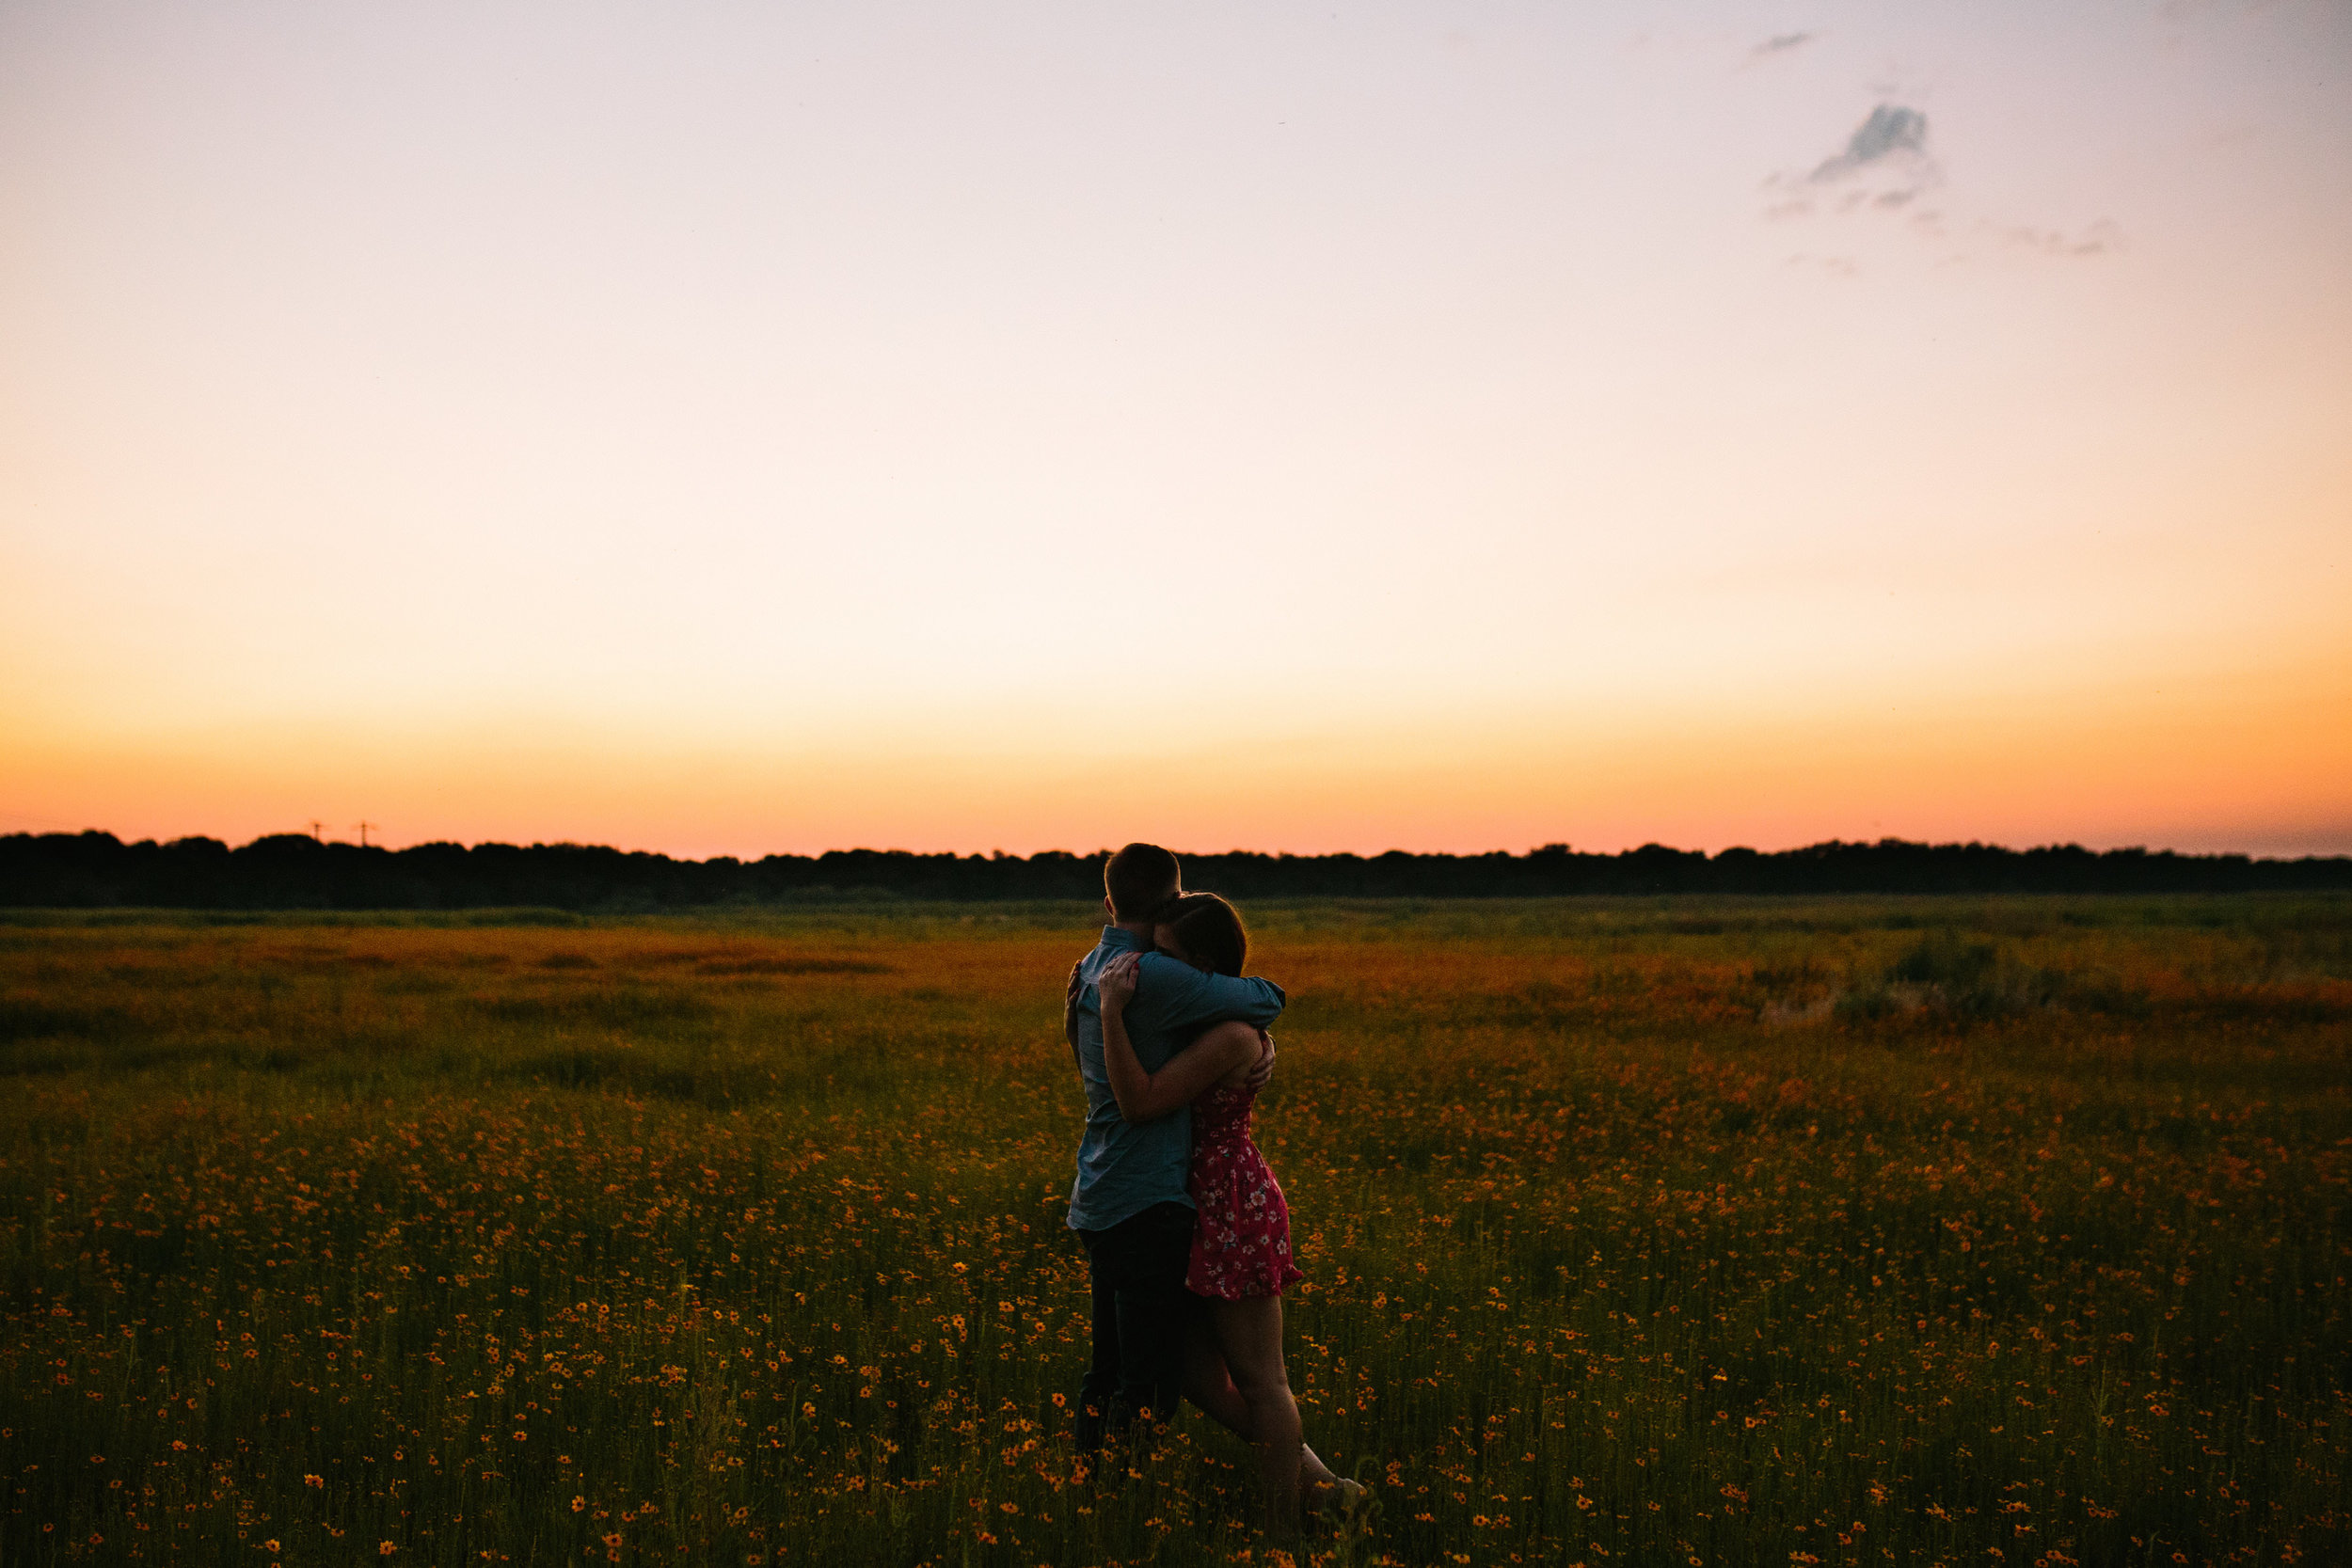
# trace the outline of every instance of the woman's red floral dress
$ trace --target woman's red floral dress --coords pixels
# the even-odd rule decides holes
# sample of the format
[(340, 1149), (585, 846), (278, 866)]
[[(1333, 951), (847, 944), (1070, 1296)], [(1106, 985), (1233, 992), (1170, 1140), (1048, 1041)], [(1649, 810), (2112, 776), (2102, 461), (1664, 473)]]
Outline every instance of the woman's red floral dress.
[(1224, 1300), (1279, 1295), (1289, 1284), (1305, 1277), (1292, 1260), (1288, 1210), (1281, 1189), (1248, 1132), (1256, 1089), (1217, 1085), (1200, 1096), (1192, 1106), (1195, 1146), (1187, 1189), (1197, 1207), (1197, 1221), (1185, 1284), (1194, 1294)]

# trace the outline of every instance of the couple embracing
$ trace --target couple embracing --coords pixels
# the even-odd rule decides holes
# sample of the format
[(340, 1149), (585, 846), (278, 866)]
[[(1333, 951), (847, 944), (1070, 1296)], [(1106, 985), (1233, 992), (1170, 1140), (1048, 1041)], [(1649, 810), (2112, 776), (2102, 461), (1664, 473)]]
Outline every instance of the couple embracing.
[(1286, 1003), (1279, 986), (1242, 975), (1248, 938), (1237, 911), (1216, 894), (1184, 894), (1177, 858), (1156, 845), (1128, 844), (1105, 864), (1105, 907), (1111, 923), (1070, 976), (1064, 1028), (1089, 1099), (1068, 1221), (1088, 1251), (1092, 1290), (1092, 1360), (1080, 1392), (1077, 1441), (1088, 1453), (1134, 1435), (1138, 1424), (1171, 1421), (1183, 1398), (1254, 1446), (1269, 1512), (1279, 1525), (1350, 1493), (1306, 1444), (1282, 1359), (1281, 1291), (1304, 1276), (1292, 1261), (1287, 1208), (1280, 1188), (1249, 1136), (1250, 1107), (1274, 1066), (1270, 1026)]

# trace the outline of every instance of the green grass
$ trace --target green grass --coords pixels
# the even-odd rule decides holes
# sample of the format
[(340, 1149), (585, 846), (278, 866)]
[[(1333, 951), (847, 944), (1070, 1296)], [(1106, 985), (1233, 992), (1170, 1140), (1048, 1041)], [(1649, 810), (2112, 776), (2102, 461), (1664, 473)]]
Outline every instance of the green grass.
[(1061, 973), (1092, 936), (1082, 909), (902, 906), (603, 922), (543, 911), (368, 919), (123, 913), (0, 916), (0, 1561), (767, 1563), (1361, 1560), (1618, 1564), (2326, 1562), (2352, 1557), (2346, 1182), (2352, 1164), (2352, 899), (1339, 902), (1255, 908), (1256, 963), (1294, 994), (1260, 1136), (1292, 1199), (1308, 1286), (1289, 1301), (1292, 1377), (1317, 1448), (1374, 1481), (1381, 1511), (1364, 1540), (1272, 1543), (1255, 1529), (1246, 1452), (1192, 1417), (1163, 1454), (1080, 1479), (1061, 1410), (1086, 1352), (1084, 1268), (1060, 1221), (1080, 1104), (1057, 1026)]

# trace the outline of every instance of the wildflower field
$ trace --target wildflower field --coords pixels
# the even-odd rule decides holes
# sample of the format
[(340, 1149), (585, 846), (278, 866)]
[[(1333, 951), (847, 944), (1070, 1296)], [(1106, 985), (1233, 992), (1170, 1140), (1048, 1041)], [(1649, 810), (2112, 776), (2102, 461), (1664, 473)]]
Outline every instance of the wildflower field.
[(1253, 965), (1292, 992), (1259, 1135), (1292, 1199), (1306, 1285), (1290, 1302), (1291, 1367), (1311, 1442), (1378, 1501), (1351, 1532), (1276, 1542), (1256, 1528), (1246, 1449), (1190, 1415), (1163, 1451), (1083, 1475), (1066, 1443), (1087, 1333), (1083, 1259), (1061, 1222), (1082, 1102), (1058, 1029), (1062, 976), (1095, 927), (1077, 907), (839, 909), (685, 918), (0, 915), (0, 1565), (175, 1560), (233, 1564), (1295, 1562), (2064, 1565), (2352, 1561), (2352, 898), (1599, 901), (1256, 907)]

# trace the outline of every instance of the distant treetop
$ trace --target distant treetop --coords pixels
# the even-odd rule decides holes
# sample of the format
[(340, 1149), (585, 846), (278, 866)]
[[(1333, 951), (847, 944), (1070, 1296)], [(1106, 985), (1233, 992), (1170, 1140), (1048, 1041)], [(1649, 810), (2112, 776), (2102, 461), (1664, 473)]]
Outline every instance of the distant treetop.
[[(695, 861), (599, 846), (429, 843), (397, 850), (322, 841), (299, 832), (266, 835), (236, 848), (211, 837), (130, 843), (94, 832), (0, 836), (0, 906), (24, 908), (420, 910), (541, 906), (588, 912), (621, 912), (863, 898), (985, 901), (1100, 898), (1104, 850), (988, 856), (864, 849)], [(1525, 853), (1296, 856), (1239, 851), (1182, 854), (1185, 885), (1237, 897), (1520, 897), (1559, 895), (2278, 892), (2352, 889), (2352, 856), (2279, 859), (2054, 846), (2021, 850), (1978, 843), (1932, 845), (1885, 838), (1874, 843), (1833, 841), (1772, 853), (1735, 847), (1711, 855), (1653, 844), (1617, 853), (1585, 853), (1555, 842)]]

